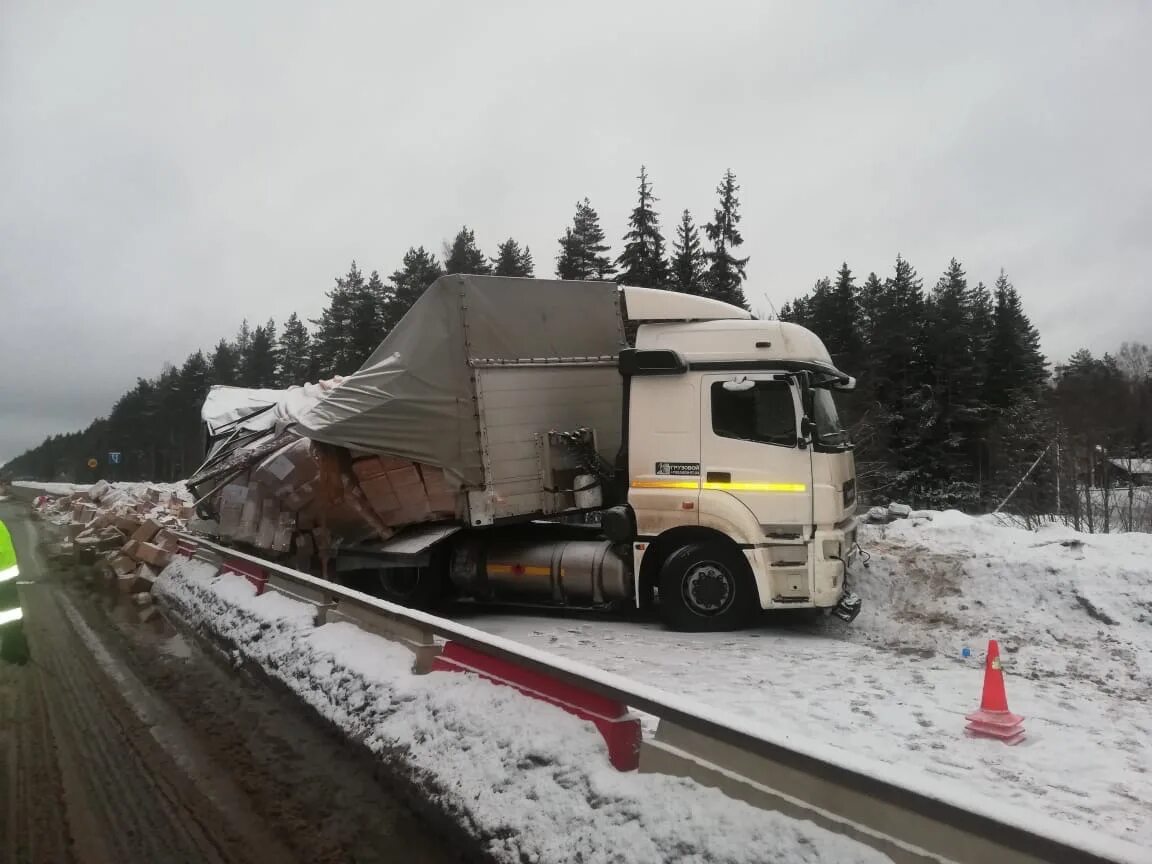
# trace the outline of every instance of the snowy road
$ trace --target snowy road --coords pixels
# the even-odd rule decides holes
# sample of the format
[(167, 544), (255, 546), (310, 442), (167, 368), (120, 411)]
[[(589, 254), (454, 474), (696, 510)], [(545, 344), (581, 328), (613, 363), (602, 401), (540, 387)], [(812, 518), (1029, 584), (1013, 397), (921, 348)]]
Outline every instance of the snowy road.
[(74, 584), (74, 580), (47, 568), (39, 555), (33, 526), (22, 507), (0, 503), (0, 515), (14, 535), (22, 567), (21, 592), (33, 662), (25, 667), (0, 666), (0, 861), (92, 864), (179, 861), (232, 864), (395, 860), (395, 848), (405, 849), (405, 860), (427, 864), (463, 860), (438, 833), (428, 829), (356, 757), (263, 686), (231, 674), (169, 628), (139, 625), (136, 609)]
[[(921, 574), (922, 598), (901, 586), (899, 554), (911, 546), (891, 536), (860, 585), (872, 606), (850, 629), (831, 619), (822, 626), (770, 623), (744, 633), (695, 635), (666, 632), (657, 624), (510, 614), (464, 614), (473, 626), (721, 707), (769, 728), (920, 773), (925, 781), (962, 800), (976, 797), (1016, 811), (1025, 820), (1034, 812), (1152, 848), (1152, 712), (1143, 675), (1152, 661), (1141, 633), (1149, 625), (1138, 619), (1130, 627), (1101, 625), (1079, 602), (1064, 603), (1067, 613), (1036, 611), (1036, 602), (1024, 586), (1010, 587), (992, 599), (992, 590), (976, 581), (989, 571), (987, 555), (1024, 577), (1020, 551), (976, 545), (958, 562), (942, 542), (919, 532)], [(1028, 738), (1016, 747), (963, 737), (964, 715), (978, 707), (982, 684), (984, 639), (1005, 639), (1008, 694), (1013, 711), (1024, 715)], [(982, 611), (975, 627), (959, 608), (979, 612), (972, 595), (978, 585), (982, 596), (1000, 603), (995, 614)], [(1098, 592), (1107, 571), (1087, 561)], [(1029, 553), (1034, 558), (1035, 536), (1019, 532)], [(1066, 551), (1058, 545), (1044, 553), (1059, 562)], [(1036, 634), (1034, 628), (1054, 631), (1057, 644)], [(1137, 555), (1152, 536), (1131, 541)], [(942, 577), (958, 579), (958, 587), (944, 589)], [(1040, 562), (1074, 579), (1075, 571)], [(1130, 542), (1122, 538), (1103, 538), (1117, 546)], [(963, 645), (973, 649), (970, 659), (960, 656)]]

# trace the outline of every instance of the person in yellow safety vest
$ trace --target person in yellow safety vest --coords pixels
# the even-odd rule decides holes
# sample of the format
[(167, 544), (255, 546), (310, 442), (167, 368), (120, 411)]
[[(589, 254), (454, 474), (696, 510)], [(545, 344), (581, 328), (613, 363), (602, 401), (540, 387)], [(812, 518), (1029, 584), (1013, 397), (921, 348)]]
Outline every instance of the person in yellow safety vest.
[(20, 603), (17, 581), (19, 569), (15, 551), (9, 532), (4, 523), (0, 520), (0, 660), (23, 665), (29, 658), (29, 654), (23, 626), (23, 613)]

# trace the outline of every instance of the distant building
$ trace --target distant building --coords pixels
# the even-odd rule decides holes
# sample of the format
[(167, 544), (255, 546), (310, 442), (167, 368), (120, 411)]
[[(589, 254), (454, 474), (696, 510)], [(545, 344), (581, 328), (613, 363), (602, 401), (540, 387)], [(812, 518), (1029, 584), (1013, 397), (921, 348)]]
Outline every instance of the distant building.
[(1108, 469), (1111, 481), (1117, 485), (1129, 485), (1148, 486), (1152, 485), (1152, 459), (1120, 458), (1109, 458), (1108, 463)]

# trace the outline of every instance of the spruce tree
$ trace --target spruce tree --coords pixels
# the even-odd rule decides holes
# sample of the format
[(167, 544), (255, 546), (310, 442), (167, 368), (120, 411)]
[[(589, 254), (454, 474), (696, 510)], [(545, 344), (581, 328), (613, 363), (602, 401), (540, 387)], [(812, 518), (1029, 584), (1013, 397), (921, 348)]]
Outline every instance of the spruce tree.
[(404, 257), (401, 269), (394, 271), (390, 278), (391, 285), (384, 306), (384, 331), (390, 332), (429, 286), (438, 278), (443, 275), (443, 270), (433, 254), (429, 253), (421, 246), (410, 248)]
[(279, 349), (279, 367), (277, 377), (277, 386), (283, 388), (307, 383), (311, 372), (311, 341), (307, 330), (294, 311), (286, 321), (280, 336)]
[(528, 247), (521, 248), (517, 242), (511, 237), (498, 246), (497, 256), (491, 260), (494, 275), (509, 277), (531, 277), (535, 274), (532, 256)]
[(807, 321), (803, 323), (817, 334), (825, 344), (836, 367), (859, 376), (864, 351), (861, 336), (861, 314), (859, 292), (855, 284), (855, 278), (845, 262), (837, 273), (835, 284), (827, 278), (819, 280), (807, 301), (805, 310)]
[(867, 344), (871, 344), (875, 335), (875, 321), (882, 305), (883, 291), (883, 282), (875, 272), (870, 272), (859, 292), (859, 301), (861, 316), (861, 325), (863, 341)]
[(236, 347), (225, 339), (221, 339), (213, 351), (209, 361), (209, 380), (212, 385), (239, 386), (239, 355)]
[(591, 207), (589, 199), (585, 198), (582, 202), (577, 202), (573, 225), (565, 230), (565, 234), (559, 239), (560, 253), (557, 257), (556, 276), (561, 279), (584, 280), (592, 279), (603, 280), (611, 279), (616, 273), (611, 258), (606, 254), (610, 248), (604, 243), (605, 235), (599, 224), (598, 213)]
[(641, 287), (660, 288), (665, 286), (668, 280), (668, 264), (665, 253), (665, 242), (659, 227), (658, 215), (652, 205), (658, 200), (652, 193), (644, 165), (639, 176), (638, 204), (631, 213), (628, 232), (624, 236), (625, 245), (621, 255), (615, 260), (621, 271), (616, 277), (616, 281), (623, 284)]
[(243, 358), (250, 352), (252, 335), (252, 331), (246, 318), (243, 321), (234, 341), (235, 346), (242, 367)]
[(924, 426), (930, 423), (933, 410), (931, 391), (922, 388), (925, 384), (923, 359), (924, 339), (924, 301), (921, 281), (912, 265), (898, 255), (893, 274), (878, 287), (865, 284), (867, 313), (870, 317), (871, 340), (869, 344), (871, 383), (876, 409), (874, 413), (874, 450), (888, 454), (888, 465), (902, 481), (890, 491), (902, 495), (923, 481), (920, 471), (924, 467), (915, 450)]
[(716, 190), (720, 200), (712, 221), (706, 224), (705, 232), (713, 247), (706, 255), (708, 266), (705, 281), (705, 295), (745, 309), (749, 308), (742, 289), (748, 258), (736, 258), (732, 252), (744, 242), (737, 226), (740, 220), (738, 192), (740, 188), (736, 183), (734, 174), (729, 168)]
[[(938, 281), (925, 303), (924, 348), (924, 385), (931, 388), (932, 404), (920, 431), (920, 463), (925, 474), (939, 482), (970, 480), (971, 455), (969, 448), (972, 441), (979, 438), (979, 424), (982, 416), (977, 401), (980, 388), (973, 369), (975, 360), (971, 294), (963, 267), (953, 258), (948, 268)], [(957, 506), (960, 501), (944, 501), (945, 506)]]
[(838, 272), (831, 291), (833, 306), (827, 322), (830, 343), (829, 348), (834, 363), (840, 368), (855, 376), (861, 373), (865, 352), (862, 338), (860, 292), (855, 283), (855, 278), (845, 261)]
[(475, 239), (474, 232), (465, 225), (457, 234), (451, 244), (445, 243), (443, 247), (444, 265), (443, 270), (444, 274), (468, 274), (487, 275), (491, 274), (492, 269), (486, 257), (477, 246)]
[(378, 273), (374, 270), (367, 281), (348, 285), (349, 301), (349, 331), (347, 345), (347, 356), (342, 359), (340, 373), (347, 374), (358, 369), (378, 346), (385, 334), (383, 306), (386, 290)]
[(700, 244), (699, 234), (694, 224), (689, 210), (685, 209), (677, 228), (677, 238), (673, 246), (673, 255), (670, 263), (671, 277), (670, 287), (680, 292), (698, 295), (704, 293), (704, 277), (706, 260)]
[(364, 289), (363, 275), (353, 260), (347, 275), (336, 278), (334, 288), (327, 292), (328, 306), (323, 310), (319, 319), (311, 321), (315, 328), (312, 341), (315, 372), (316, 376), (323, 379), (348, 372), (349, 360), (352, 356), (351, 341), (351, 320), (356, 295)]
[(179, 371), (178, 380), (179, 403), (177, 412), (172, 419), (177, 435), (177, 444), (179, 451), (175, 460), (179, 467), (178, 477), (187, 477), (189, 472), (196, 467), (203, 458), (200, 422), (200, 412), (209, 388), (209, 364), (202, 351), (197, 351), (189, 356)]
[(1020, 298), (1002, 270), (995, 284), (992, 334), (989, 347), (987, 394), (988, 403), (997, 408), (1005, 408), (1023, 395), (1038, 397), (1047, 378), (1046, 361), (1040, 349), (1039, 334), (1023, 311)]
[(910, 263), (898, 255), (892, 276), (885, 279), (877, 297), (872, 298), (872, 339), (870, 347), (877, 364), (878, 392), (891, 406), (898, 403), (902, 395), (921, 385), (920, 375), (923, 369), (922, 354), (924, 343), (924, 300), (921, 280)]
[(252, 332), (247, 351), (243, 356), (241, 363), (241, 379), (243, 386), (255, 388), (267, 388), (276, 386), (278, 361), (277, 346), (274, 321), (270, 319), (265, 325), (256, 327)]

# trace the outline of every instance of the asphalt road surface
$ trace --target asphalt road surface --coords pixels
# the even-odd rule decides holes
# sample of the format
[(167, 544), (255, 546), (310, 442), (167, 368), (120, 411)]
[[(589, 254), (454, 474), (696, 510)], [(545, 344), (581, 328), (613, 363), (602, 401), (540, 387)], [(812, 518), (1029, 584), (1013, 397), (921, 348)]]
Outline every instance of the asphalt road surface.
[(0, 514), (16, 542), (21, 568), (21, 593), (33, 662), (24, 667), (0, 666), (0, 860), (6, 864), (158, 864), (397, 862), (417, 864), (471, 860), (460, 838), (411, 800), (411, 786), (392, 782), (279, 693), (234, 671), (160, 618), (141, 624), (137, 609), (106, 591), (99, 578), (47, 565), (38, 534), (41, 527), (20, 503), (0, 503)]

